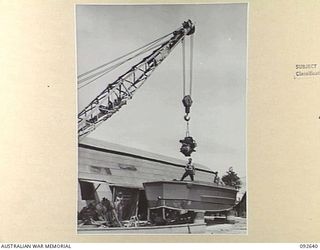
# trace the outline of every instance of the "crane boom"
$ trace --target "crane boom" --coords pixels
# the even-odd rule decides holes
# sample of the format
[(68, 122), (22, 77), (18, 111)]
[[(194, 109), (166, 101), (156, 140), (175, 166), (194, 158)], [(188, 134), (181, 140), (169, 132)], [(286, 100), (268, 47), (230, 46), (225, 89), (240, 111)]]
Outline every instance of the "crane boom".
[(108, 119), (131, 99), (136, 90), (139, 89), (161, 62), (166, 58), (179, 42), (183, 40), (185, 36), (193, 34), (195, 30), (194, 24), (189, 19), (178, 29), (173, 32), (171, 38), (162, 44), (149, 55), (145, 57), (138, 63), (133, 66), (125, 73), (119, 77), (115, 81), (111, 83), (81, 111), (78, 115), (78, 133), (79, 139), (91, 132), (104, 121)]

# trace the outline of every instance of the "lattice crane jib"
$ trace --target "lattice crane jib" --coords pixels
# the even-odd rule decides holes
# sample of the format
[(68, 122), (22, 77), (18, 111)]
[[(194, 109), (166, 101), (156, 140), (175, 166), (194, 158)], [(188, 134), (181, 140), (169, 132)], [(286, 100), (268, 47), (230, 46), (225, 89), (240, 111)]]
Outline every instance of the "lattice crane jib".
[(113, 82), (108, 84), (105, 89), (86, 106), (78, 115), (78, 135), (80, 139), (92, 131), (103, 122), (110, 118), (114, 114), (132, 98), (135, 92), (139, 89), (152, 73), (164, 60), (172, 51), (185, 37), (194, 33), (196, 27), (189, 19), (178, 29), (171, 33), (171, 37), (161, 44), (148, 55), (144, 57), (141, 61), (132, 66), (127, 72), (120, 76)]

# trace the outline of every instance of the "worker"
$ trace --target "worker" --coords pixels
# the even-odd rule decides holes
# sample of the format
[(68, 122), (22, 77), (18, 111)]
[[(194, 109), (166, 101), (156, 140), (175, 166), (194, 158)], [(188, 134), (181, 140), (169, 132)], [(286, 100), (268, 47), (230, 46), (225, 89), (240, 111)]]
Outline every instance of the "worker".
[(218, 171), (212, 173), (215, 175), (214, 178), (214, 183), (218, 184), (219, 186), (220, 182), (220, 177), (218, 175)]
[(112, 202), (106, 198), (104, 197), (101, 202), (101, 204), (103, 207), (104, 217), (107, 222), (112, 225), (116, 223), (117, 225), (121, 227), (122, 225), (118, 218), (117, 213), (116, 213), (114, 204), (112, 204)]
[(79, 215), (79, 219), (83, 221), (85, 225), (90, 225), (95, 223), (95, 221), (99, 220), (99, 216), (95, 207), (95, 202), (91, 202), (93, 203), (90, 203), (80, 211)]
[(104, 205), (103, 206), (102, 202), (98, 202), (95, 207), (96, 211), (98, 215), (98, 219), (103, 221), (107, 221), (106, 214), (106, 209)]
[(123, 219), (123, 210), (124, 204), (122, 192), (119, 192), (115, 199), (115, 206), (117, 213), (117, 214), (119, 221), (122, 221)]
[(185, 172), (182, 177), (181, 180), (182, 181), (188, 176), (190, 176), (192, 182), (193, 180), (194, 182), (195, 169), (194, 165), (192, 163), (192, 158), (190, 158), (189, 157), (188, 162), (185, 167)]

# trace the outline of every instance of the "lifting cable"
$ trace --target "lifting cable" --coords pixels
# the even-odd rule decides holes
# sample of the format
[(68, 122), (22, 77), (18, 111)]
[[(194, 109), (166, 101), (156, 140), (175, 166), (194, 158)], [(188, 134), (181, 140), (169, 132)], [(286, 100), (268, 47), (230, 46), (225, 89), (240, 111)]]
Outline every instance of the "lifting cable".
[(193, 35), (190, 35), (190, 51), (189, 58), (190, 56), (189, 74), (189, 93), (187, 94), (186, 77), (186, 59), (185, 38), (182, 39), (182, 62), (183, 70), (182, 68), (183, 82), (183, 97), (187, 96), (186, 95), (192, 95), (192, 90), (193, 66)]
[(185, 108), (185, 114), (184, 118), (187, 123), (190, 119), (189, 115), (191, 106), (193, 101), (191, 97), (192, 93), (192, 84), (193, 72), (192, 74), (193, 68), (193, 35), (191, 35), (190, 38), (190, 51), (189, 56), (190, 60), (189, 71), (189, 77), (188, 82), (187, 84), (186, 77), (186, 57), (185, 40), (183, 37), (182, 42), (182, 62), (183, 70), (182, 68), (183, 80), (183, 99), (182, 101)]
[[(192, 96), (192, 87), (193, 81), (192, 83), (193, 73), (193, 33), (190, 37), (190, 66), (189, 71), (190, 75), (189, 80), (189, 87), (190, 103), (190, 107), (192, 103), (193, 102), (191, 98)], [(190, 135), (190, 128), (189, 124), (190, 118), (188, 114), (190, 113), (187, 113), (185, 117), (186, 123), (187, 121), (186, 132), (186, 137), (189, 137)], [(184, 90), (184, 96), (185, 98), (185, 94), (186, 90)], [(185, 85), (184, 83), (184, 87), (185, 89)]]
[(186, 76), (185, 61), (185, 40), (183, 37), (182, 42), (182, 59), (183, 73), (182, 71), (183, 79), (183, 97), (185, 96), (186, 86), (186, 79), (185, 74)]
[(192, 75), (193, 71), (193, 33), (190, 37), (190, 97), (192, 94), (192, 83), (193, 73)]
[(186, 59), (185, 40), (183, 37), (182, 42), (182, 59), (183, 67), (182, 71), (183, 75), (183, 97), (182, 102), (185, 108), (185, 112), (184, 119), (186, 122), (186, 131), (185, 138), (179, 141), (182, 145), (179, 151), (187, 157), (190, 157), (191, 153), (195, 151), (195, 148), (197, 145), (194, 139), (191, 137), (190, 132), (190, 123), (189, 125), (190, 118), (189, 114), (192, 103), (193, 102), (191, 97), (192, 93), (193, 64), (193, 47), (194, 43), (193, 38), (193, 34), (191, 34), (190, 37), (190, 52), (189, 56), (190, 60), (189, 69), (189, 79), (188, 90), (190, 91), (187, 91), (186, 76)]

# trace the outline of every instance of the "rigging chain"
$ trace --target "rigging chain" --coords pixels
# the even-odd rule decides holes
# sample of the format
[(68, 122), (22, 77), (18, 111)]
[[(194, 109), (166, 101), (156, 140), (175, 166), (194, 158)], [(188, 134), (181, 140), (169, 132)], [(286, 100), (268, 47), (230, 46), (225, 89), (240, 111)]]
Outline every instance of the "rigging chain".
[(187, 121), (186, 132), (186, 137), (189, 137), (190, 136), (189, 127), (189, 121)]

